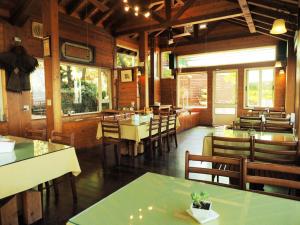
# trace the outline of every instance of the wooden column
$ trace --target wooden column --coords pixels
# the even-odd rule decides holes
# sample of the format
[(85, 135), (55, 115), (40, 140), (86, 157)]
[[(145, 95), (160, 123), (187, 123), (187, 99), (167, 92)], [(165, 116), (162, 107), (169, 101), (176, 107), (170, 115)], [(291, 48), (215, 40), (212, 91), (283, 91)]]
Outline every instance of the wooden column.
[(155, 37), (151, 37), (150, 42), (150, 69), (151, 73), (149, 81), (149, 101), (150, 105), (153, 105), (155, 101), (154, 96), (155, 96), (154, 92), (155, 94), (155, 56), (156, 44)]
[(145, 107), (149, 107), (149, 79), (147, 67), (148, 61), (147, 63), (148, 51), (148, 33), (146, 32), (141, 32), (139, 38), (139, 61), (144, 63), (144, 67), (142, 75), (144, 76), (144, 98)]
[(295, 111), (295, 102), (296, 76), (296, 57), (294, 48), (294, 44), (293, 40), (292, 40), (288, 42), (288, 57), (287, 61), (286, 78), (286, 88), (285, 105), (285, 109), (287, 113), (294, 113)]
[(52, 130), (61, 131), (62, 129), (62, 118), (61, 95), (61, 90), (60, 69), (59, 46), (59, 35), (58, 0), (43, 0), (42, 5), (43, 23), (44, 37), (49, 36), (51, 37), (51, 56), (44, 58), (45, 77), (46, 93), (46, 107), (47, 121), (47, 125), (48, 137)]

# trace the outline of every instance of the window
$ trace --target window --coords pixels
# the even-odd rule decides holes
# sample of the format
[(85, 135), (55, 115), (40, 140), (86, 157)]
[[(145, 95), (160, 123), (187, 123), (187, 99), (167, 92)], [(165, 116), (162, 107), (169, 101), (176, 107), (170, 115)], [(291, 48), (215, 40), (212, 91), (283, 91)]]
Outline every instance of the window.
[(264, 47), (251, 48), (245, 49), (241, 49), (215, 52), (199, 54), (192, 55), (178, 56), (178, 62), (179, 68), (198, 67), (202, 67), (222, 65), (228, 65), (248, 63), (259, 62), (271, 61), (275, 61), (276, 57), (276, 46), (266, 46)]
[(274, 68), (259, 68), (257, 69), (246, 69), (246, 88), (245, 86), (246, 92), (246, 107), (273, 107), (274, 105)]
[(117, 56), (117, 68), (123, 68), (134, 67), (138, 65), (138, 62), (137, 51), (131, 50), (121, 47), (117, 47), (117, 53), (116, 58)]
[(72, 114), (83, 113), (96, 112), (105, 109), (110, 108), (111, 99), (110, 90), (110, 70), (104, 69), (100, 69), (93, 67), (89, 67), (78, 65), (65, 64), (61, 64), (60, 68), (61, 78), (62, 109), (64, 114)]
[(179, 107), (188, 108), (207, 108), (207, 73), (205, 72), (199, 72), (201, 73), (184, 74), (180, 74), (178, 77), (178, 105)]
[(46, 117), (46, 106), (45, 101), (46, 103), (45, 90), (45, 83), (44, 68), (44, 64), (42, 60), (38, 60), (38, 66), (34, 72), (30, 75), (31, 85), (31, 103), (32, 119), (41, 119)]
[(161, 78), (164, 79), (169, 78), (173, 78), (172, 71), (173, 70), (169, 69), (169, 54), (172, 52), (162, 52), (161, 55)]

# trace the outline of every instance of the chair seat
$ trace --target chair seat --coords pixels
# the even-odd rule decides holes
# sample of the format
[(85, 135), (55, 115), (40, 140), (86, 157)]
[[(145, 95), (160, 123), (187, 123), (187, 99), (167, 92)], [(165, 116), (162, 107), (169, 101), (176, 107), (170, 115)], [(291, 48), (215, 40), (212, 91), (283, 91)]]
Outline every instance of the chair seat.
[(124, 141), (121, 141), (123, 140), (112, 138), (106, 137), (102, 139), (103, 144), (107, 145), (114, 144), (119, 144)]

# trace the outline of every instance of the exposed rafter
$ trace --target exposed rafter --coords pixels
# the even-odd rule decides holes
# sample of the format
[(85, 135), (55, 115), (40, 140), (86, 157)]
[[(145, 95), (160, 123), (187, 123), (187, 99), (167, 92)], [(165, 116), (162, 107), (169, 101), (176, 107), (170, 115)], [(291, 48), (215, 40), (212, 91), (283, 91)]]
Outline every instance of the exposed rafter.
[(120, 8), (120, 5), (118, 4), (114, 4), (114, 6), (100, 17), (98, 20), (97, 22), (96, 20), (96, 25), (98, 26), (100, 25), (112, 15), (116, 10)]
[[(105, 6), (107, 5), (103, 3), (98, 1), (99, 0), (86, 0), (88, 1), (94, 5), (103, 12), (105, 12), (109, 10), (109, 7)], [(117, 2), (116, 4), (118, 4)]]
[(17, 5), (14, 11), (13, 11), (9, 20), (10, 20), (11, 24), (19, 26), (22, 26), (27, 20), (31, 12), (31, 10), (34, 4), (37, 3), (38, 0), (20, 0)]
[(249, 8), (247, 1), (248, 0), (238, 0), (240, 6), (243, 13), (245, 19), (247, 23), (250, 33), (255, 33), (256, 31), (256, 30)]
[(248, 3), (251, 5), (259, 6), (260, 7), (283, 13), (292, 14), (297, 15), (298, 11), (298, 7), (292, 4), (288, 3), (284, 3), (279, 1), (269, 0), (248, 0)]

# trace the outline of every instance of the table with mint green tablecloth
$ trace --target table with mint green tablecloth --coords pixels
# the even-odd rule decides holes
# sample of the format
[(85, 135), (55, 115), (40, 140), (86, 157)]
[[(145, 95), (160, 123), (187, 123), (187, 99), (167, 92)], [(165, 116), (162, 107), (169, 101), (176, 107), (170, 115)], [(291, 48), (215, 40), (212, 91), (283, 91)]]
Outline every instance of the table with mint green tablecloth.
[(16, 142), (14, 151), (9, 153), (0, 153), (0, 199), (25, 191), (45, 182), (54, 179), (71, 172), (75, 176), (79, 175), (81, 171), (74, 147), (36, 140), (32, 140), (18, 137), (7, 137)]
[[(204, 136), (203, 146), (203, 150), (202, 155), (207, 156), (211, 156), (212, 154), (212, 136), (222, 137), (235, 138), (249, 138), (249, 134), (248, 131), (240, 130), (224, 129), (220, 129), (216, 128), (213, 132), (205, 137)], [(285, 142), (297, 141), (297, 138), (292, 134), (288, 133), (284, 133), (264, 132), (255, 132), (255, 139), (263, 140), (276, 141), (287, 141)], [(236, 143), (232, 143), (230, 144), (236, 145)], [(237, 153), (240, 154), (240, 152)]]
[(69, 220), (68, 225), (194, 225), (198, 224), (195, 220), (188, 215), (186, 211), (190, 206), (191, 202), (190, 193), (204, 191), (209, 193), (213, 209), (220, 215), (217, 220), (206, 223), (208, 225), (295, 225), (300, 224), (300, 202), (239, 190), (196, 182), (157, 174), (147, 173), (121, 189), (77, 215)]

